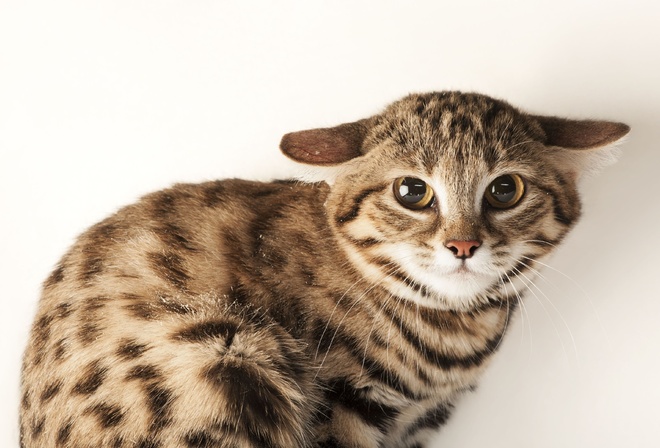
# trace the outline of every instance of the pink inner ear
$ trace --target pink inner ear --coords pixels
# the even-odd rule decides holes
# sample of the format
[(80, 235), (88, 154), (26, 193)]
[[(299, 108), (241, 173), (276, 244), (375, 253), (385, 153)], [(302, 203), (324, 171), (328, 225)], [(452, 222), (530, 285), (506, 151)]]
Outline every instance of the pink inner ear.
[(589, 149), (601, 147), (615, 142), (627, 134), (630, 130), (629, 126), (622, 123), (603, 121), (581, 120), (571, 120), (554, 117), (550, 117), (536, 116), (547, 137), (546, 145), (557, 146), (572, 149)]
[(362, 143), (367, 132), (367, 128), (362, 121), (344, 124), (331, 128), (322, 128), (289, 133), (283, 136), (280, 147), (284, 154), (297, 161), (309, 164), (320, 165), (332, 165), (342, 163), (361, 155)]

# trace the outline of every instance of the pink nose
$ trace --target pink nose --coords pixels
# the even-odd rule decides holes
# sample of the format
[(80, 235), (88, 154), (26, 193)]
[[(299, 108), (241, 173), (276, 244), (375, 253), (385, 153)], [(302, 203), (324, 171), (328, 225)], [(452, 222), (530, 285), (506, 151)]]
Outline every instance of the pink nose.
[(456, 258), (465, 259), (472, 257), (477, 248), (481, 245), (481, 242), (474, 240), (463, 241), (459, 240), (450, 240), (445, 245), (449, 250), (453, 252)]

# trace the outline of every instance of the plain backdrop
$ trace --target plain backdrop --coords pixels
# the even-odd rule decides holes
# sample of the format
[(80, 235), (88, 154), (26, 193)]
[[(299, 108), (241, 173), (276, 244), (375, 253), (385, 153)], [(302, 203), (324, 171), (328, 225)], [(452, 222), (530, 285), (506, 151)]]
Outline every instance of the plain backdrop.
[(481, 92), (504, 98), (530, 112), (623, 121), (633, 126), (619, 162), (584, 184), (585, 216), (531, 290), (498, 355), (476, 392), (463, 398), (449, 424), (440, 431), (432, 447), (660, 447), (660, 208), (658, 204), (660, 156), (660, 35), (657, 2), (552, 0), (448, 1), (145, 1), (0, 0), (0, 447), (18, 446), (17, 414), (20, 359), (38, 299), (41, 282), (77, 234), (106, 215), (146, 193), (180, 181), (193, 182), (225, 177), (264, 179), (290, 176), (296, 168), (278, 152), (279, 137), (288, 131), (330, 125), (365, 117), (408, 92), (453, 89)]

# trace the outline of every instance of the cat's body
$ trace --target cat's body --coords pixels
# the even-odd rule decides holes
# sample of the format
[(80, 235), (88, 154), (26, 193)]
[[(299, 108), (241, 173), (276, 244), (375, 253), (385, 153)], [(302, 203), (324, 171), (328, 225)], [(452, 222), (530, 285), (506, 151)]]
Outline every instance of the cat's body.
[[(580, 208), (575, 183), (584, 162), (552, 144), (588, 148), (609, 145), (627, 132), (625, 125), (602, 122), (567, 122), (524, 115), (504, 103), (481, 96), (453, 92), (410, 96), (370, 119), (330, 129), (306, 131), (285, 136), (281, 147), (291, 157), (311, 164), (341, 164), (332, 185), (289, 182), (262, 183), (234, 180), (175, 186), (125, 208), (83, 234), (47, 280), (24, 361), (20, 437), (23, 447), (407, 447), (420, 446), (447, 419), (456, 395), (473, 387), (502, 338), (525, 283), (535, 273), (535, 260), (548, 254), (578, 219)], [(484, 191), (498, 179), (500, 192), (484, 201)], [(522, 190), (519, 197), (510, 196), (502, 176)], [(434, 191), (415, 196), (421, 177)], [(579, 126), (579, 132), (566, 132), (567, 126)]]

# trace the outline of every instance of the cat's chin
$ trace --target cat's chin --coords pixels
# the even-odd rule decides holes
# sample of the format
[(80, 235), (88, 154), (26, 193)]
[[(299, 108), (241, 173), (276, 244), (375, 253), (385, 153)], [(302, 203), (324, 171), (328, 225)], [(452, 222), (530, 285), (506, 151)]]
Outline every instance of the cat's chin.
[(460, 266), (448, 270), (439, 275), (437, 273), (421, 275), (419, 279), (426, 287), (428, 292), (424, 297), (418, 296), (410, 298), (421, 305), (433, 308), (458, 311), (467, 311), (476, 307), (488, 300), (488, 292), (492, 290), (493, 283), (497, 281), (492, 274), (479, 272), (464, 266)]

